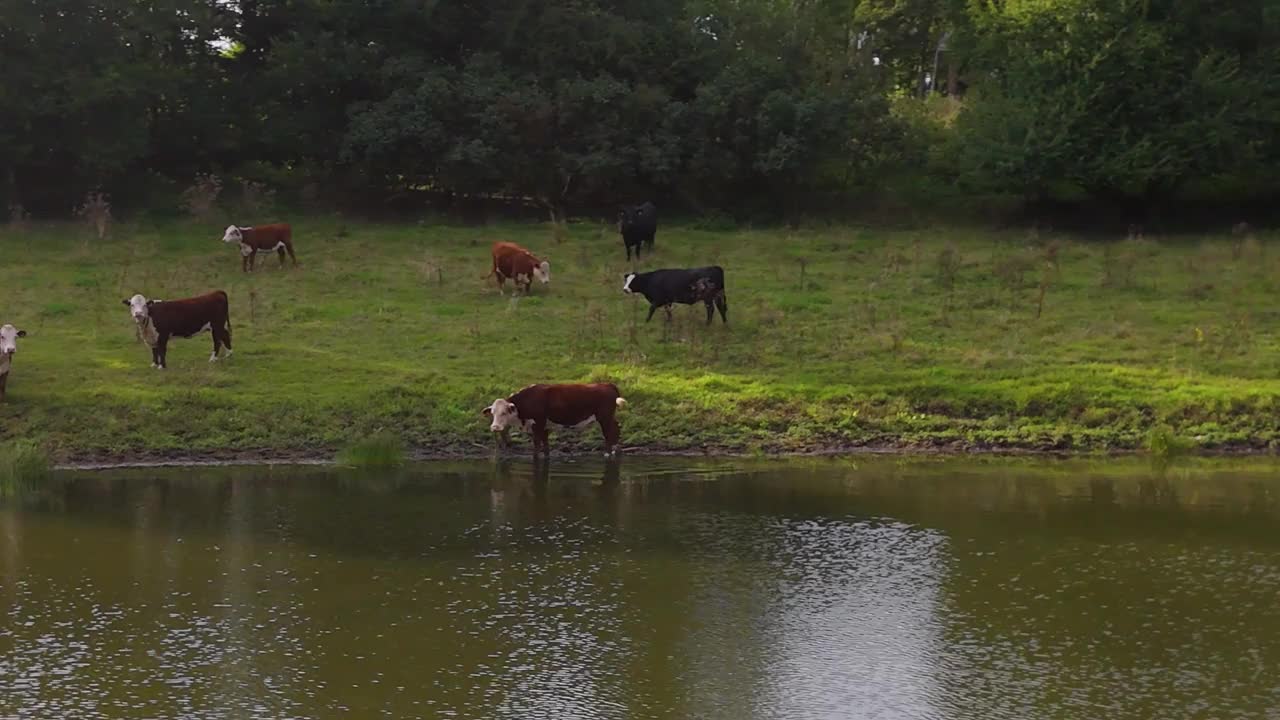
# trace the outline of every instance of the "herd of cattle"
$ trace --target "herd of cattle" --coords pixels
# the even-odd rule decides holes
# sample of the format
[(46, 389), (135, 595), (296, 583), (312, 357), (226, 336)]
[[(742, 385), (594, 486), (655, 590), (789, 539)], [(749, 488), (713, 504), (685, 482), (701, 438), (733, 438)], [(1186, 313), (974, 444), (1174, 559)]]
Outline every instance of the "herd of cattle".
[[(536, 384), (524, 388), (506, 398), (497, 399), (482, 412), (491, 419), (491, 431), (501, 434), (504, 441), (513, 426), (532, 435), (535, 453), (549, 454), (548, 424), (577, 428), (598, 422), (604, 437), (606, 454), (616, 454), (621, 434), (615, 411), (626, 403), (614, 384)], [(213, 335), (213, 351), (208, 361), (215, 362), (224, 346), (228, 358), (233, 353), (228, 294), (219, 290), (195, 297), (163, 301), (136, 294), (122, 303), (129, 308), (137, 338), (151, 349), (153, 369), (167, 368), (167, 346), (171, 337), (188, 338), (207, 330)], [(708, 325), (718, 310), (723, 322), (727, 324), (727, 303), (723, 270), (719, 265), (689, 269), (665, 269), (624, 275), (623, 293), (644, 295), (650, 306), (646, 322), (662, 307), (670, 321), (673, 304), (705, 303)], [(513, 280), (516, 292), (530, 293), (533, 282), (550, 283), (550, 263), (515, 243), (497, 242), (492, 245), (492, 270), (483, 279), (495, 277), (502, 294), (507, 280)], [(228, 226), (222, 241), (239, 245), (243, 272), (253, 271), (257, 254), (277, 253), (282, 268), (286, 255), (297, 265), (290, 225), (282, 223), (254, 227)], [(657, 228), (657, 207), (648, 202), (621, 210), (618, 225), (628, 258), (640, 259), (642, 247), (652, 252)], [(0, 326), (0, 402), (4, 399), (9, 374), (19, 339), (27, 333), (7, 324)]]

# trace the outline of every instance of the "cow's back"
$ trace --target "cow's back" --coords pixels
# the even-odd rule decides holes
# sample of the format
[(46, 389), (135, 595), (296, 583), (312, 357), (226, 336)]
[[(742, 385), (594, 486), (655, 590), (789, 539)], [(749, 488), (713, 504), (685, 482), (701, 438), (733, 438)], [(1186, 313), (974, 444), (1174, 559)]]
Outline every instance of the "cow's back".
[(189, 337), (204, 329), (205, 325), (221, 327), (227, 323), (229, 312), (228, 296), (224, 291), (218, 290), (200, 296), (172, 301), (161, 301), (152, 305), (149, 311), (157, 330), (178, 336)]
[(590, 384), (538, 384), (529, 386), (512, 395), (508, 400), (516, 405), (521, 419), (542, 422), (548, 421), (560, 425), (575, 425), (594, 416), (598, 418), (611, 417), (616, 410), (616, 401), (621, 395), (616, 385), (609, 383)]
[(493, 243), (492, 252), (495, 268), (505, 277), (514, 277), (518, 275), (527, 275), (531, 277), (533, 269), (538, 263), (537, 257), (524, 248), (514, 243), (502, 241)]
[(705, 278), (711, 280), (718, 289), (724, 289), (725, 285), (723, 268), (719, 266), (708, 266), (706, 267), (698, 268), (692, 271), (698, 278)]
[(264, 225), (254, 226), (249, 229), (246, 234), (248, 239), (263, 242), (269, 242), (273, 243), (288, 240), (291, 236), (291, 226), (287, 223), (274, 223)]
[(620, 394), (616, 386), (611, 383), (598, 383), (594, 384), (571, 384), (546, 386), (547, 407), (547, 420), (562, 425), (575, 425), (593, 417), (600, 419), (612, 417), (616, 409), (616, 401)]

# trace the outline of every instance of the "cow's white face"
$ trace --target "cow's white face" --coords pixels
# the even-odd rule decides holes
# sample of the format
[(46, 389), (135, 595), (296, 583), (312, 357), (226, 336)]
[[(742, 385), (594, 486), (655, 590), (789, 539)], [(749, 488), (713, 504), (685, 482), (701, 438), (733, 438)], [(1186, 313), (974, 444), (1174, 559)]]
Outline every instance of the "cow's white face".
[(129, 307), (132, 319), (137, 323), (144, 323), (149, 316), (149, 306), (152, 301), (147, 300), (142, 294), (136, 294), (129, 299), (123, 301), (123, 304)]
[(230, 225), (224, 233), (223, 242), (228, 243), (238, 243), (242, 241), (243, 235), (240, 228), (234, 225)]
[(533, 268), (533, 274), (534, 278), (545, 284), (549, 283), (550, 277), (550, 268), (549, 261), (544, 261)]
[(496, 399), (491, 405), (484, 410), (484, 415), (492, 418), (491, 427), (491, 432), (501, 432), (513, 426), (519, 426), (518, 410), (514, 404), (504, 399)]
[(8, 323), (0, 327), (0, 356), (9, 357), (15, 354), (17, 349), (16, 340), (26, 336), (26, 332), (18, 329)]
[(636, 276), (636, 273), (627, 273), (624, 278), (623, 292), (630, 294), (634, 292), (630, 286), (633, 280)]

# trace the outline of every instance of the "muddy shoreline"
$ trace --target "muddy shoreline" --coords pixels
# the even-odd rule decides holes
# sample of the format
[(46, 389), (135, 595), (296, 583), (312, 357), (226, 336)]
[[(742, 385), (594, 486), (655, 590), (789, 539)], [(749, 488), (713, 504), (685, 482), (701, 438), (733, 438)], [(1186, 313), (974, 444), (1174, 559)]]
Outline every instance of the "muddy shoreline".
[[(647, 446), (623, 447), (622, 454), (640, 457), (731, 458), (791, 458), (881, 456), (924, 457), (952, 456), (1037, 457), (1048, 459), (1124, 457), (1144, 454), (1144, 450), (1120, 448), (1070, 448), (1038, 446), (978, 445), (962, 443), (934, 443), (886, 442), (774, 451), (748, 451), (736, 448), (710, 446), (698, 449), (677, 449)], [(259, 449), (192, 452), (87, 453), (71, 455), (54, 463), (55, 470), (102, 470), (106, 469), (256, 465), (335, 465), (336, 449), (291, 450)], [(492, 459), (500, 455), (497, 448), (472, 445), (414, 448), (406, 451), (406, 460), (413, 461)], [(1277, 456), (1275, 449), (1265, 446), (1198, 447), (1188, 455), (1203, 457)], [(599, 457), (599, 451), (552, 451), (551, 459)], [(503, 451), (501, 457), (509, 459), (532, 459), (532, 454), (527, 448)]]

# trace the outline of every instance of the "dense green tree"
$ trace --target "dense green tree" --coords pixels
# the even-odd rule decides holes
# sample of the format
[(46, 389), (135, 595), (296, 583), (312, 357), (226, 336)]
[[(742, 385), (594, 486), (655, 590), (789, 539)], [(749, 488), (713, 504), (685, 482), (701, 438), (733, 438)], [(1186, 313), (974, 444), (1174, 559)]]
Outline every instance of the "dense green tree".
[(1222, 12), (1221, 3), (1144, 0), (1064, 0), (1052, 3), (1012, 0), (982, 4), (972, 13), (978, 39), (973, 53), (982, 73), (974, 96), (958, 120), (954, 154), (965, 178), (977, 185), (1042, 197), (1066, 184), (1097, 197), (1151, 200), (1172, 195), (1191, 180), (1242, 169), (1256, 160), (1258, 140), (1274, 134), (1275, 98), (1265, 88), (1274, 67), (1273, 60), (1258, 57), (1259, 36), (1265, 25), (1232, 16), (1250, 16), (1248, 0)]
[[(102, 188), (122, 205), (171, 204), (176, 191), (200, 171), (288, 186), (316, 182), (346, 203), (369, 204), (412, 192), (508, 197), (541, 204), (555, 213), (646, 197), (670, 204), (753, 212), (802, 211), (871, 190), (886, 172), (929, 174), (929, 188), (957, 179), (962, 189), (1045, 198), (1061, 194), (1150, 205), (1215, 187), (1258, 197), (1280, 192), (1280, 96), (1280, 0), (528, 0), (498, 5), (467, 0), (332, 2), (325, 0), (46, 0), (0, 0), (0, 200), (50, 214), (63, 214), (89, 190)], [(930, 103), (917, 99), (931, 92), (951, 93), (946, 116), (916, 133)]]

